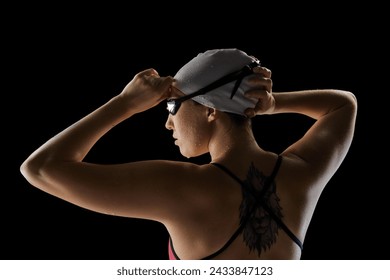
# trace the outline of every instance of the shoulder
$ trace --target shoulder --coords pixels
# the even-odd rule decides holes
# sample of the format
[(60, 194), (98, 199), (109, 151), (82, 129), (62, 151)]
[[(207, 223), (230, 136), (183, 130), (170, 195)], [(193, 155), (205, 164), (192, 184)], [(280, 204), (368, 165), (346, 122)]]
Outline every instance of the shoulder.
[(221, 196), (220, 190), (224, 184), (224, 183), (229, 182), (228, 178), (216, 168), (210, 164), (198, 164), (180, 161), (163, 161), (154, 161), (144, 162), (144, 166), (139, 171), (145, 179), (155, 183), (176, 197), (181, 199), (176, 203), (187, 203), (187, 205), (194, 205), (197, 201), (201, 201), (207, 198), (211, 199), (215, 196)]
[(179, 202), (185, 204), (186, 208), (190, 208), (196, 211), (212, 210), (213, 207), (222, 206), (219, 204), (229, 203), (231, 199), (236, 200), (237, 196), (241, 191), (240, 187), (233, 178), (212, 164), (204, 164), (200, 165), (191, 163), (181, 162), (166, 163), (173, 166), (167, 168), (169, 175), (171, 183), (175, 185), (176, 192), (180, 193), (181, 201)]

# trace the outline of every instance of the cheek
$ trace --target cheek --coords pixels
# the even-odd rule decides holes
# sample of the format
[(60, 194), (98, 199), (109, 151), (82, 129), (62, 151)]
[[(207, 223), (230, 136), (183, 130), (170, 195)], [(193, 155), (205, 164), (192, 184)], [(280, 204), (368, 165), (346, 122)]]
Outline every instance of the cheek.
[(183, 140), (187, 143), (196, 147), (197, 147), (201, 146), (204, 141), (204, 131), (200, 125), (199, 127), (199, 124), (195, 122), (190, 122), (192, 123), (183, 123), (180, 134)]
[(201, 155), (208, 152), (208, 132), (207, 134), (208, 128), (203, 122), (198, 119), (194, 118), (190, 120), (182, 119), (180, 123), (177, 124), (177, 130), (180, 134), (180, 149), (182, 154), (187, 157), (192, 157)]

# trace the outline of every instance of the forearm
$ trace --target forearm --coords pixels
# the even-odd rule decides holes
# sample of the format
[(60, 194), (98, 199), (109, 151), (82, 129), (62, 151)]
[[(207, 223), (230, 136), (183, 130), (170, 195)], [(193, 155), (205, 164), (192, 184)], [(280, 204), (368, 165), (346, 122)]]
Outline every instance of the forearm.
[(296, 113), (303, 114), (315, 119), (319, 119), (323, 116), (344, 106), (352, 105), (354, 108), (356, 105), (356, 100), (354, 95), (348, 91), (336, 90), (332, 89), (326, 90), (323, 89), (319, 90), (307, 90), (287, 92), (272, 92), (275, 99), (275, 107), (273, 111), (274, 114), (281, 113)]

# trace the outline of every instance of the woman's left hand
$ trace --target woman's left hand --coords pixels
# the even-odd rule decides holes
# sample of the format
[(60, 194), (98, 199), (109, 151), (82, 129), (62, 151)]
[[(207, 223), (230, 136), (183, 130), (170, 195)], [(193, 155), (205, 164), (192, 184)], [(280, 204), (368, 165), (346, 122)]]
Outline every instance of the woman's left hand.
[(272, 112), (275, 106), (275, 101), (274, 97), (272, 93), (272, 88), (273, 84), (271, 78), (271, 72), (268, 68), (264, 67), (254, 67), (253, 72), (258, 75), (253, 75), (248, 81), (253, 85), (251, 90), (248, 91), (244, 94), (249, 98), (254, 98), (258, 100), (258, 101), (254, 108), (247, 108), (245, 112), (246, 115), (251, 118), (257, 115), (266, 114)]

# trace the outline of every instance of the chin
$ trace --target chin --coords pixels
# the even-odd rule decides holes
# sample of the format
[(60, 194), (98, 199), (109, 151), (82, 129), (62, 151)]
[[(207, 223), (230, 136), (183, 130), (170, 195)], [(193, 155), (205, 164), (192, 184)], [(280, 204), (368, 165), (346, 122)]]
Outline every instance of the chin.
[(188, 159), (194, 157), (193, 155), (185, 152), (180, 151), (182, 156)]
[(194, 151), (193, 150), (191, 151), (186, 150), (182, 149), (180, 149), (180, 154), (181, 152), (182, 156), (186, 157), (187, 159), (197, 157), (199, 157), (205, 154), (206, 154), (206, 152)]

